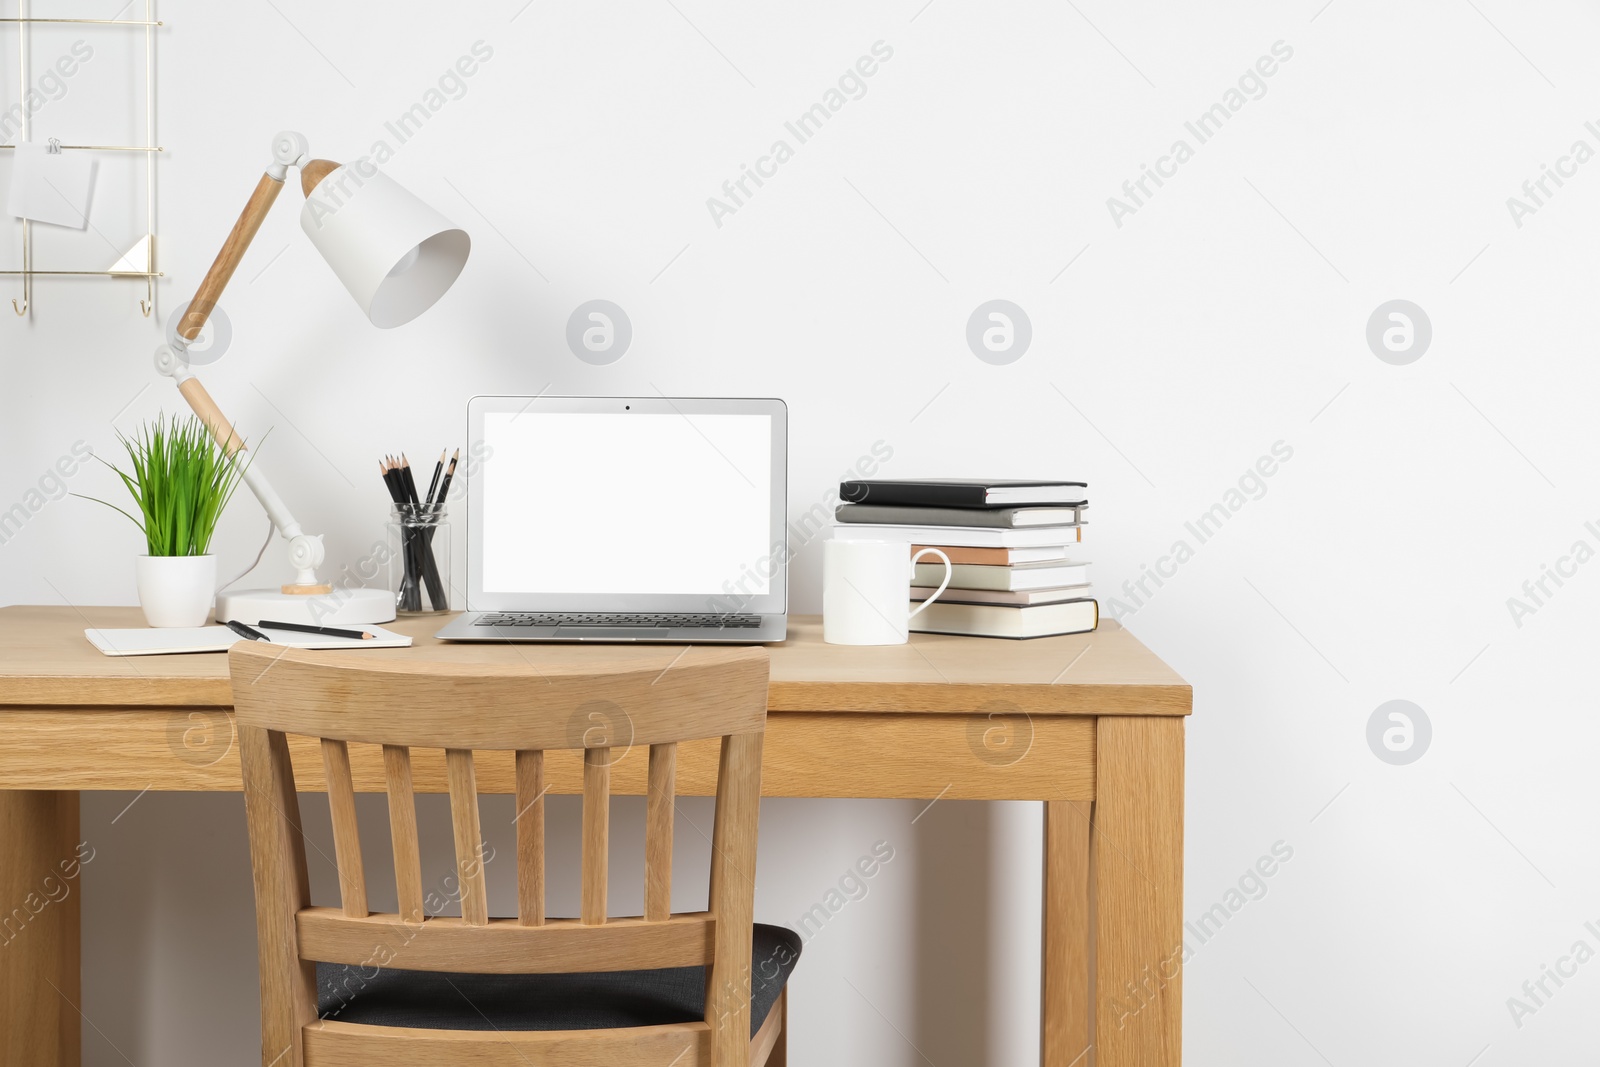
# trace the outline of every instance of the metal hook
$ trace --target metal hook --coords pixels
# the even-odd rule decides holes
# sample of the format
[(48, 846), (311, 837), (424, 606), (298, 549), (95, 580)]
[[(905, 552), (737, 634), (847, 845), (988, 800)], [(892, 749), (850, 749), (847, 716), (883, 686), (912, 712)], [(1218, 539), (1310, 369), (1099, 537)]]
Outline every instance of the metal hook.
[(22, 272), (21, 276), (22, 294), (20, 306), (14, 297), (12, 301), (13, 309), (18, 317), (27, 317), (31, 303), (32, 281), (31, 252), (31, 220), (24, 218), (22, 222)]
[(147, 275), (147, 298), (140, 301), (140, 306), (144, 317), (148, 318), (152, 315), (154, 307), (154, 278)]

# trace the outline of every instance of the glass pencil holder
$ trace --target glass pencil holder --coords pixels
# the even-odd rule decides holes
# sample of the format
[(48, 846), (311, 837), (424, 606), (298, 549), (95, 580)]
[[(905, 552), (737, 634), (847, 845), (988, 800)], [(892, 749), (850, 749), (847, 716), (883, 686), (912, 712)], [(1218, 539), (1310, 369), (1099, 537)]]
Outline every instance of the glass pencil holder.
[(398, 615), (426, 615), (450, 611), (451, 529), (444, 504), (394, 504), (391, 508), (387, 526), (389, 587), (395, 596), (396, 610)]

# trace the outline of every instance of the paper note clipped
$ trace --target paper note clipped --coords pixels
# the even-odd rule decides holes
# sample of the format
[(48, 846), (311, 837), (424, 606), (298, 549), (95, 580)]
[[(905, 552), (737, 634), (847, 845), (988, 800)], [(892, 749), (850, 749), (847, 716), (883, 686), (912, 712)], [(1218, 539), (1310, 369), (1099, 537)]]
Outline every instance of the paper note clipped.
[(7, 213), (17, 218), (82, 230), (87, 225), (95, 168), (93, 157), (81, 152), (54, 151), (45, 143), (24, 143), (16, 146), (10, 186), (7, 196)]

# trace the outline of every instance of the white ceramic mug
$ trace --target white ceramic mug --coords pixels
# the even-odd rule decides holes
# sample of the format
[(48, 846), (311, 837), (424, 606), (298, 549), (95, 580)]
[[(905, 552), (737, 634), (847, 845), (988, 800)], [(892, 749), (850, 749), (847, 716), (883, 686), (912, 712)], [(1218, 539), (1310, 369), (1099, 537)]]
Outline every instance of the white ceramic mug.
[[(826, 643), (846, 645), (879, 645), (907, 643), (910, 619), (932, 602), (949, 586), (953, 571), (948, 555), (937, 549), (925, 547), (909, 559), (907, 542), (860, 540), (830, 540), (824, 543), (824, 639)], [(937, 591), (913, 609), (909, 608), (911, 582), (916, 561), (931, 554), (945, 563), (945, 576)]]

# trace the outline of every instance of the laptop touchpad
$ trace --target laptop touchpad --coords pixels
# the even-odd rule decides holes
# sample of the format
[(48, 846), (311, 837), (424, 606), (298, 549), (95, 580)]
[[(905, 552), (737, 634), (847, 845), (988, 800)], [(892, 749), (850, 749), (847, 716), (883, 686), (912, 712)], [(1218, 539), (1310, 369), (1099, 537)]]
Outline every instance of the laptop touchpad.
[(632, 627), (564, 625), (557, 628), (554, 634), (555, 639), (575, 639), (608, 640), (633, 639), (662, 636), (669, 632), (670, 628), (644, 626)]

